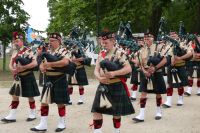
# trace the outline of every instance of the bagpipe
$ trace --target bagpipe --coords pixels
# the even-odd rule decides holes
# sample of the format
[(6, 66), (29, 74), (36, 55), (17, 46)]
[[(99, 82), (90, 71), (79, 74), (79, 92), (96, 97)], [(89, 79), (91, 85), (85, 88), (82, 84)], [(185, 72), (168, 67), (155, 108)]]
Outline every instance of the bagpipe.
[(186, 31), (185, 27), (184, 26), (183, 21), (180, 21), (179, 28), (179, 36), (180, 40), (183, 40), (187, 38)]
[(116, 40), (120, 40), (122, 36), (124, 33), (125, 27), (123, 21), (120, 21), (120, 23), (118, 29), (116, 37), (115, 35)]
[(149, 56), (147, 63), (148, 66), (152, 65), (155, 66), (161, 62), (164, 56), (161, 56), (161, 52), (164, 46), (163, 46), (158, 53), (157, 48), (158, 44), (155, 44), (156, 46), (154, 53), (154, 55), (153, 56)]
[[(15, 59), (16, 64), (20, 63), (22, 66), (26, 65), (31, 63), (33, 59), (34, 53), (32, 53), (32, 50), (28, 48), (25, 47), (24, 50), (25, 51), (20, 54), (18, 54), (18, 55)], [(25, 70), (28, 71), (38, 71), (39, 68), (38, 65), (36, 67), (29, 69)]]
[(140, 50), (141, 46), (138, 44), (137, 43), (133, 38), (130, 22), (129, 20), (128, 23), (124, 26), (123, 22), (121, 21), (119, 25), (118, 31), (116, 37), (115, 37), (117, 41), (117, 44), (123, 48), (123, 50), (127, 50), (126, 49), (130, 50), (129, 53), (125, 53), (126, 57), (127, 55), (127, 60), (129, 60), (133, 57), (136, 52)]
[[(157, 38), (156, 44), (155, 44), (156, 46), (154, 51), (154, 55), (149, 57), (148, 62), (147, 60), (147, 64), (149, 67), (152, 63), (153, 66), (155, 66), (161, 62), (164, 56), (161, 55), (161, 51), (163, 50), (164, 46), (164, 44), (158, 52), (158, 49), (157, 49), (160, 42), (161, 41), (163, 40), (163, 36), (165, 36), (166, 32), (166, 19), (165, 21), (164, 17), (161, 17), (159, 24), (159, 28)], [(166, 53), (165, 54), (166, 56)]]
[(115, 71), (121, 69), (123, 66), (123, 62), (122, 64), (119, 60), (119, 58), (115, 58), (114, 54), (115, 56), (117, 49), (118, 48), (116, 48), (113, 54), (113, 55), (110, 60), (107, 58), (101, 61), (100, 63), (100, 67), (105, 71), (105, 70), (110, 71)]
[(159, 22), (159, 27), (158, 31), (157, 40), (155, 41), (162, 41), (162, 37), (166, 34), (166, 23), (167, 23), (165, 19), (163, 18), (165, 17), (161, 17), (161, 18)]
[(171, 47), (172, 45), (173, 47), (173, 54), (177, 56), (182, 56), (186, 54), (187, 53), (187, 49), (181, 48), (180, 43), (178, 41), (167, 35), (166, 36), (165, 35), (163, 39), (166, 41), (168, 41), (172, 43)]
[[(58, 52), (53, 55), (47, 52), (43, 52), (42, 55), (41, 54), (43, 60), (45, 59), (49, 62), (55, 62), (63, 59), (63, 58), (68, 52), (67, 53), (66, 49), (62, 50), (58, 50)], [(70, 75), (74, 75), (76, 68), (76, 64), (70, 61), (69, 64), (65, 65), (67, 66), (59, 67), (53, 67), (53, 69), (57, 70), (55, 71), (66, 73)]]
[(142, 46), (141, 47), (138, 43), (137, 44), (135, 40), (130, 40), (120, 39), (118, 42), (119, 46), (122, 46), (123, 50), (129, 50), (129, 53), (125, 53), (125, 54), (127, 58), (128, 61), (129, 59), (129, 61), (133, 58), (135, 53), (140, 50)]
[(71, 56), (74, 56), (75, 58), (79, 58), (83, 57), (83, 61), (81, 62), (82, 64), (87, 66), (91, 66), (91, 64), (92, 58), (86, 56), (84, 52), (85, 51), (88, 49), (84, 49), (84, 45), (80, 42), (82, 41), (70, 40), (72, 39), (68, 39), (64, 41), (64, 43), (69, 51), (71, 52)]

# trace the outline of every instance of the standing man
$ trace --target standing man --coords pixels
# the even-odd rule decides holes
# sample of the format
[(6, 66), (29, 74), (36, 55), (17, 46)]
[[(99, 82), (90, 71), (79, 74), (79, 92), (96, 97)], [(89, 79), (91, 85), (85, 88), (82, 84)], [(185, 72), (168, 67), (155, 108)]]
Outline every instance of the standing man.
[[(81, 51), (82, 48), (76, 44), (74, 45), (77, 45), (75, 49), (72, 50), (71, 55), (71, 61), (76, 64), (76, 68), (75, 73), (73, 76), (69, 76), (69, 82), (68, 91), (69, 95), (72, 95), (73, 91), (73, 85), (78, 85), (79, 89), (79, 94), (80, 96), (78, 101), (78, 105), (80, 105), (84, 103), (84, 97), (83, 99), (84, 91), (84, 86), (88, 85), (88, 81), (86, 71), (84, 65), (84, 55), (83, 51)], [(68, 104), (72, 104), (72, 101), (70, 97), (70, 100)]]
[(190, 62), (188, 66), (188, 74), (189, 72), (188, 79), (188, 86), (187, 90), (184, 94), (187, 96), (190, 96), (192, 92), (192, 88), (194, 80), (194, 78), (197, 78), (197, 93), (196, 93), (199, 97), (200, 95), (200, 42), (199, 44), (200, 40), (200, 37), (199, 37), (195, 39), (190, 42), (194, 51), (193, 50), (194, 54), (193, 52), (193, 58)]
[[(40, 95), (36, 81), (32, 68), (36, 67), (37, 65), (36, 57), (34, 56), (32, 50), (24, 46), (23, 37), (22, 35), (18, 34), (18, 32), (14, 32), (13, 35), (13, 40), (12, 42), (14, 50), (9, 64), (9, 68), (12, 73), (14, 78), (14, 82), (12, 87), (10, 90), (10, 95), (12, 95), (11, 109), (9, 115), (2, 119), (1, 121), (6, 123), (15, 122), (16, 122), (16, 118), (17, 108), (19, 104), (19, 97), (27, 97), (29, 102), (30, 110), (29, 117), (28, 115), (27, 121), (32, 121), (36, 119), (36, 109), (34, 97)], [(30, 59), (30, 63), (26, 65), (23, 65), (16, 61), (17, 57), (18, 59), (19, 57), (28, 58)]]
[(65, 105), (68, 101), (67, 92), (66, 87), (67, 89), (67, 84), (66, 75), (64, 72), (60, 72), (59, 69), (60, 68), (69, 64), (69, 60), (68, 55), (65, 54), (66, 50), (66, 49), (61, 46), (61, 35), (58, 33), (51, 33), (49, 36), (50, 53), (48, 54), (56, 56), (56, 55), (60, 55), (62, 56), (61, 60), (57, 61), (49, 62), (45, 61), (40, 64), (40, 68), (41, 72), (45, 73), (46, 77), (46, 84), (45, 84), (42, 92), (41, 103), (41, 119), (39, 125), (38, 125), (30, 130), (34, 131), (46, 131), (47, 129), (47, 119), (49, 111), (49, 103), (56, 103), (58, 108), (59, 120), (58, 125), (55, 131), (55, 132), (59, 132), (63, 131), (66, 127), (65, 122)]
[[(140, 78), (139, 78), (140, 76), (138, 70), (139, 68), (137, 62), (137, 53), (138, 55), (137, 51), (134, 56), (130, 62), (132, 69), (132, 73), (130, 83), (132, 84), (131, 91), (131, 97), (130, 97), (132, 101), (135, 101), (137, 96), (138, 85), (140, 84)], [(143, 39), (138, 38), (137, 41), (138, 45), (142, 47), (144, 44), (144, 43)]]
[[(134, 113), (134, 110), (127, 92), (128, 90), (129, 89), (125, 88), (126, 84), (123, 79), (123, 76), (131, 72), (131, 67), (129, 63), (123, 55), (121, 58), (121, 52), (115, 45), (115, 40), (114, 36), (115, 35), (110, 32), (106, 31), (101, 34), (101, 43), (102, 47), (107, 51), (101, 51), (97, 60), (94, 72), (95, 75), (100, 84), (99, 85), (97, 89), (92, 108), (91, 113), (92, 111), (93, 115), (94, 133), (101, 133), (101, 129), (103, 121), (103, 114), (113, 115), (113, 119), (114, 133), (118, 133), (120, 132), (121, 120), (121, 116), (129, 115)], [(107, 71), (110, 69), (104, 67), (103, 63), (104, 64), (105, 62), (109, 63), (114, 63), (113, 59), (118, 60), (122, 67), (117, 70), (111, 71)], [(118, 64), (116, 63), (116, 65), (120, 65)]]
[[(161, 109), (162, 98), (161, 94), (165, 94), (166, 92), (166, 87), (163, 76), (162, 70), (161, 68), (165, 65), (167, 61), (165, 56), (161, 55), (160, 56), (160, 61), (155, 64), (152, 61), (153, 61), (153, 58), (157, 58), (157, 56), (162, 49), (161, 50), (162, 45), (160, 44), (153, 44), (153, 39), (154, 41), (153, 35), (149, 34), (147, 34), (144, 39), (145, 45), (146, 46), (143, 46), (139, 52), (138, 59), (138, 65), (140, 68), (141, 69), (140, 74), (140, 86), (139, 91), (141, 92), (140, 103), (140, 111), (139, 115), (132, 119), (133, 121), (138, 122), (144, 122), (145, 116), (145, 108), (147, 99), (147, 95), (148, 93), (152, 93), (156, 94), (156, 104), (157, 106), (156, 111), (155, 120), (159, 120), (162, 118), (162, 114)], [(151, 59), (152, 59), (151, 62), (150, 59)]]
[[(188, 81), (186, 72), (186, 68), (185, 67), (186, 63), (185, 59), (189, 58), (193, 55), (191, 47), (187, 46), (183, 43), (179, 43), (181, 44), (178, 46), (174, 45), (171, 50), (170, 54), (171, 58), (171, 63), (168, 68), (167, 75), (168, 88), (167, 89), (167, 99), (165, 103), (163, 105), (164, 108), (169, 108), (172, 106), (172, 102), (173, 88), (178, 88), (178, 99), (177, 106), (182, 106), (183, 104), (183, 100), (184, 86), (186, 86), (188, 85)], [(171, 38), (178, 41), (179, 39), (179, 38), (176, 32), (171, 32), (170, 35)], [(180, 49), (184, 50), (185, 48), (185, 52), (181, 52)]]

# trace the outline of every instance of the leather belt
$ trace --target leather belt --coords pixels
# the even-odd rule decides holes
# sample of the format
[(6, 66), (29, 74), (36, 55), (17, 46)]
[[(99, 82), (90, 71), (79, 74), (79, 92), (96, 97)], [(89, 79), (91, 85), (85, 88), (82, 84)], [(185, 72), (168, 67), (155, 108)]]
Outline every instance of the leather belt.
[(185, 66), (185, 62), (180, 62), (182, 63), (176, 63), (174, 66), (176, 67)]
[(27, 71), (19, 73), (19, 76), (24, 76), (32, 72), (30, 71)]
[(80, 65), (76, 66), (76, 69), (79, 69), (83, 67), (85, 65)]
[(49, 76), (59, 76), (65, 74), (61, 72), (46, 72), (46, 75)]
[(113, 78), (109, 80), (108, 83), (110, 84), (120, 82), (122, 81), (118, 78)]

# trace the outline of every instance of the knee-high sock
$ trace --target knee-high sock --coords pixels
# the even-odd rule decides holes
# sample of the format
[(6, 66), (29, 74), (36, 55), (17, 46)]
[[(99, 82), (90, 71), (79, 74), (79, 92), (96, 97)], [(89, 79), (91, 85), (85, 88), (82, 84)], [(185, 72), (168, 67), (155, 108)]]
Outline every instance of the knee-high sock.
[(59, 107), (58, 110), (59, 116), (61, 117), (65, 116), (66, 112), (66, 110), (65, 106), (61, 106), (63, 107)]
[(172, 96), (173, 94), (173, 88), (172, 87), (168, 87), (167, 90), (167, 96)]
[(41, 106), (41, 116), (48, 116), (49, 110), (49, 106)]
[(73, 92), (73, 87), (68, 87), (68, 93), (70, 96)]
[(140, 108), (145, 108), (146, 104), (147, 98), (140, 98)]
[(11, 105), (11, 109), (17, 109), (18, 105), (19, 105), (19, 101), (12, 101), (10, 107)]
[(121, 124), (121, 118), (118, 119), (114, 118), (113, 119), (113, 124), (114, 128), (120, 128)]
[(82, 95), (84, 94), (84, 88), (83, 87), (79, 87), (79, 94)]
[(197, 87), (200, 87), (200, 79), (198, 79), (197, 82)]
[(35, 109), (36, 108), (35, 103), (35, 101), (30, 101), (32, 102), (29, 101), (30, 110), (31, 109)]
[(137, 84), (133, 84), (131, 88), (132, 91), (137, 91), (138, 87), (138, 85)]
[(181, 96), (182, 96), (184, 92), (184, 88), (183, 87), (179, 87), (181, 88), (178, 88), (178, 95)]
[(103, 119), (96, 119), (98, 120), (93, 120), (94, 128), (94, 129), (98, 129), (102, 127)]
[(157, 107), (160, 107), (162, 103), (162, 97), (158, 97), (160, 98), (156, 98), (156, 101)]
[(189, 79), (188, 82), (188, 86), (191, 87), (193, 86), (193, 79)]

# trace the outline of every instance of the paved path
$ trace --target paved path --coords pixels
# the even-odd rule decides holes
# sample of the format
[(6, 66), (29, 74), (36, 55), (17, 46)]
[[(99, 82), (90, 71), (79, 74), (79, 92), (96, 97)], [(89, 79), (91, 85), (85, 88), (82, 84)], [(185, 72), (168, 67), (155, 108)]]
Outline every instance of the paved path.
[[(200, 97), (195, 95), (196, 91), (196, 87), (194, 87), (192, 97), (184, 97), (184, 106), (180, 107), (176, 107), (177, 97), (177, 90), (174, 91), (173, 102), (173, 107), (169, 109), (163, 109), (163, 119), (158, 121), (154, 120), (155, 110), (156, 106), (155, 99), (155, 95), (149, 95), (146, 108), (146, 117), (144, 123), (134, 123), (131, 119), (137, 115), (139, 111), (139, 99), (133, 103), (134, 107), (137, 113), (129, 116), (122, 117), (121, 133), (200, 133)], [(86, 87), (85, 96), (85, 104), (81, 105), (77, 105), (78, 97), (79, 93), (77, 87), (75, 87), (73, 96), (72, 94), (73, 105), (67, 107), (67, 127), (64, 133), (92, 133), (92, 131), (89, 127), (89, 125), (92, 121), (92, 115), (90, 112), (95, 92), (98, 82), (96, 81), (90, 81), (90, 85)], [(23, 98), (20, 99), (20, 104), (18, 108), (17, 117), (17, 123), (7, 124), (0, 123), (0, 133), (31, 133), (30, 128), (33, 127), (39, 123), (39, 113), (40, 115), (39, 108), (40, 110), (39, 96), (36, 99), (36, 104), (38, 112), (38, 119), (32, 122), (27, 122), (25, 121), (28, 114), (29, 105), (28, 104), (27, 99)], [(8, 94), (9, 88), (0, 88), (0, 118), (6, 116), (9, 110), (9, 106), (11, 98)], [(57, 125), (58, 114), (57, 111), (57, 106), (53, 103), (50, 107), (48, 126), (48, 130), (47, 133), (53, 133)], [(112, 118), (111, 116), (104, 116), (104, 121), (102, 131), (103, 129), (103, 133), (112, 133), (113, 129)]]

